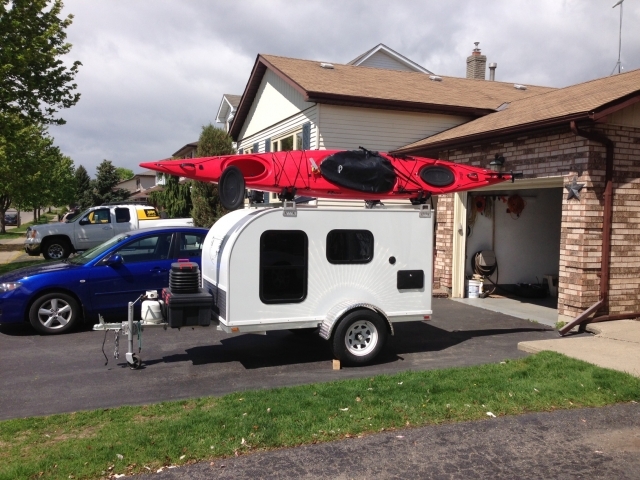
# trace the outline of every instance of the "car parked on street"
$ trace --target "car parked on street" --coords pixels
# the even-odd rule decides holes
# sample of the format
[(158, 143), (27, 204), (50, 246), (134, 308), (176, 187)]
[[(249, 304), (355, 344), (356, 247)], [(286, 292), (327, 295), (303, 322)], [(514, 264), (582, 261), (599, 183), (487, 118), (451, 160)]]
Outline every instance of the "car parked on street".
[(6, 226), (16, 226), (17, 224), (17, 213), (5, 213), (4, 218), (4, 222)]
[(122, 233), (99, 245), (78, 255), (61, 261), (45, 262), (16, 270), (0, 276), (0, 324), (12, 324), (28, 322), (41, 334), (57, 334), (69, 331), (84, 321), (92, 324), (98, 322), (98, 316), (117, 321), (126, 320), (128, 302), (133, 301), (148, 290), (160, 290), (169, 285), (169, 272), (172, 263), (184, 258), (201, 265), (201, 251), (208, 229), (186, 226), (168, 226), (138, 230)]

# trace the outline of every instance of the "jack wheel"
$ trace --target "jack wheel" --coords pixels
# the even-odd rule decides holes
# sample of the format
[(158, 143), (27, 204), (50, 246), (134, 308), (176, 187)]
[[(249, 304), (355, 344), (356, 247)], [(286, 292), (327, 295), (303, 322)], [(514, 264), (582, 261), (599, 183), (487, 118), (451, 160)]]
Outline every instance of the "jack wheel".
[(133, 363), (129, 362), (127, 362), (129, 366), (130, 369), (135, 370), (140, 368), (142, 364), (142, 360), (136, 355), (134, 354), (132, 355)]

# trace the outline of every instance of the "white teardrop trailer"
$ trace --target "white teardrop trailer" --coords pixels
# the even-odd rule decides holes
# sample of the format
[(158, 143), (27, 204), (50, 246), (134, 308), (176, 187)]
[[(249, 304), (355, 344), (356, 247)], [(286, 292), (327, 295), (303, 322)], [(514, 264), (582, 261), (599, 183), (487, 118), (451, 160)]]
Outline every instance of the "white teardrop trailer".
[[(202, 253), (202, 290), (212, 296), (203, 322), (202, 312), (191, 316), (196, 320), (185, 323), (174, 321), (159, 323), (142, 322), (139, 326), (167, 326), (176, 327), (214, 324), (220, 330), (230, 333), (263, 333), (274, 330), (317, 330), (320, 336), (330, 342), (336, 358), (347, 364), (359, 365), (371, 362), (382, 349), (388, 336), (394, 334), (394, 323), (429, 320), (432, 313), (433, 216), (429, 205), (384, 206), (379, 204), (369, 208), (339, 208), (308, 206), (285, 201), (284, 207), (256, 206), (230, 212), (214, 224), (205, 240)], [(97, 330), (121, 328), (130, 335), (127, 360), (132, 367), (139, 366), (139, 360), (133, 352), (133, 336), (138, 330), (130, 309), (129, 325), (109, 324), (95, 325)]]

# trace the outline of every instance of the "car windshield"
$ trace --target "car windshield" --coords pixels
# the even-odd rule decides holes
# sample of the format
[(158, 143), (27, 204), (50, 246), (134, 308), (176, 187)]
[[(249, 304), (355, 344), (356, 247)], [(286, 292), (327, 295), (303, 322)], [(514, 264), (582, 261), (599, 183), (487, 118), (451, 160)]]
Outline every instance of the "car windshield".
[(123, 233), (97, 246), (67, 260), (68, 263), (78, 265), (84, 265), (93, 260), (109, 249), (113, 246), (127, 239), (131, 236), (129, 233)]

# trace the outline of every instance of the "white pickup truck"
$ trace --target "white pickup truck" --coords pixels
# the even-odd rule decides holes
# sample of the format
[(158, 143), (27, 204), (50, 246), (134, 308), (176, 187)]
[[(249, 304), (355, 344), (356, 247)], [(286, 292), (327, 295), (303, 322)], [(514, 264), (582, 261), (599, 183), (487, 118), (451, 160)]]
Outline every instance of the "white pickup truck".
[(90, 208), (67, 223), (62, 222), (31, 226), (27, 230), (24, 245), (26, 253), (32, 256), (42, 255), (47, 259), (60, 259), (67, 258), (71, 253), (92, 248), (121, 233), (142, 228), (160, 226), (193, 225), (193, 219), (189, 218), (173, 219), (162, 219), (154, 207), (145, 205), (125, 204), (99, 206)]

